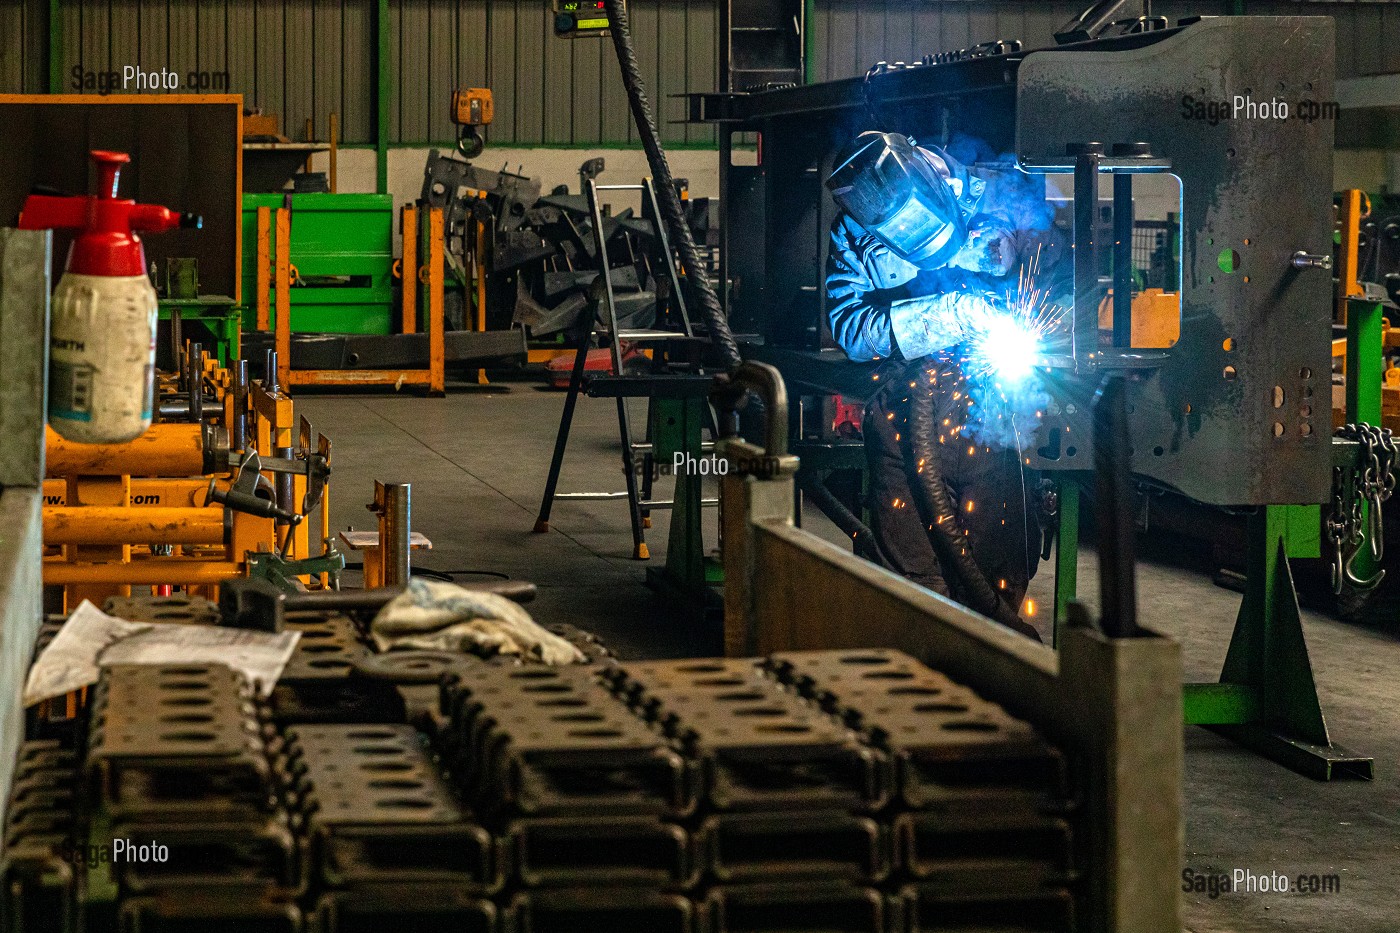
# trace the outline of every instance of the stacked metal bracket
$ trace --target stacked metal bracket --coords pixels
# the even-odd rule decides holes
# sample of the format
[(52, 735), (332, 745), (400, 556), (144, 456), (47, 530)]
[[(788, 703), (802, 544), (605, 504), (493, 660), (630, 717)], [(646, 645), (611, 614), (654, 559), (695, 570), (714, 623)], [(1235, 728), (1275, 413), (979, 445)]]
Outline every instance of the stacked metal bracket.
[[(881, 651), (809, 652), (767, 658), (619, 663), (585, 633), (569, 633), (604, 661), (561, 668), (507, 665), (441, 652), (371, 652), (352, 614), (285, 611), (280, 622), (302, 638), (271, 698), (263, 700), (232, 670), (218, 665), (109, 666), (67, 732), (36, 720), (21, 753), (0, 862), (0, 929), (34, 931), (372, 930), (453, 929), (485, 933), (903, 931), (907, 930), (1062, 931), (1077, 929), (1079, 878), (1072, 771), (1061, 755), (1025, 723), (901, 653)], [(199, 616), (209, 607), (169, 607)]]
[(853, 652), (806, 652), (775, 655), (767, 665), (779, 680), (841, 719), (886, 756), (893, 769), (892, 804), (886, 812), (901, 895), (919, 930), (959, 924), (997, 928), (1072, 929), (1076, 862), (1071, 824), (1075, 813), (1064, 760), (1029, 725), (899, 652), (865, 650)]

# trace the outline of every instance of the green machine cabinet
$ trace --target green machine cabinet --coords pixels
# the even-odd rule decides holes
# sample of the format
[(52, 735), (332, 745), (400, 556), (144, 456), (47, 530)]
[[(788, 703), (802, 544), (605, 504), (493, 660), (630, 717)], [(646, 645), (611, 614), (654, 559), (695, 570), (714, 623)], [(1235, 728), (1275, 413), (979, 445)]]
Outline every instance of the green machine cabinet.
[[(226, 366), (240, 354), (240, 322), (244, 310), (234, 305), (233, 299), (225, 296), (203, 296), (188, 299), (161, 298), (158, 302), (159, 320), (169, 328), (178, 327), (181, 338), (202, 344), (204, 349), (215, 356), (221, 365)], [(170, 368), (176, 368), (173, 359), (162, 359), (158, 364)]]
[[(306, 193), (302, 194), (244, 194), (242, 205), (244, 330), (257, 330), (258, 207), (274, 210), (291, 205), (290, 261), (294, 271), (290, 289), (293, 332), (369, 334), (393, 333), (394, 208), (391, 195)], [(274, 280), (269, 272), (269, 292)]]

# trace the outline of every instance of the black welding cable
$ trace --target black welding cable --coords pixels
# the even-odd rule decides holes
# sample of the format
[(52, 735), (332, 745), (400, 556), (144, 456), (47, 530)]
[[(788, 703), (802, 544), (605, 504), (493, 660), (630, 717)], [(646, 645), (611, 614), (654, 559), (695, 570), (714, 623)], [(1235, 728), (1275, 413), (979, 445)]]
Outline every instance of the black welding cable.
[(962, 529), (942, 474), (933, 399), (930, 393), (913, 392), (910, 401), (909, 426), (912, 458), (917, 461), (915, 491), (921, 498), (931, 524), (933, 545), (945, 572), (950, 570), (960, 584), (960, 591), (970, 607), (1000, 623), (1039, 641), (1040, 636), (1033, 626), (1021, 619), (1017, 611), (1000, 598), (974, 560), (971, 541)]
[(630, 106), (654, 180), (656, 198), (685, 273), (684, 282), (690, 307), (700, 309), (707, 326), (710, 340), (716, 347), (726, 370), (736, 369), (742, 362), (738, 347), (696, 247), (682, 209), (646, 94), (631, 38), (628, 17), (624, 0), (604, 0), (613, 40)]
[(797, 475), (800, 487), (826, 516), (844, 533), (852, 539), (854, 553), (891, 570), (890, 563), (879, 549), (877, 540), (872, 530), (834, 494), (815, 473), (799, 471)]

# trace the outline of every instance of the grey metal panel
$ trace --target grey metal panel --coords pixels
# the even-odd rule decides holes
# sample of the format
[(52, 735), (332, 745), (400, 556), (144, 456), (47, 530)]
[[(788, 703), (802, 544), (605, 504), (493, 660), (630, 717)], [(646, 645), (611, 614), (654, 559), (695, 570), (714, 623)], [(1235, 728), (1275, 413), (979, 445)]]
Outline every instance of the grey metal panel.
[[(686, 60), (687, 92), (698, 92), (717, 87), (718, 49), (718, 11), (716, 5), (705, 3), (692, 3), (687, 6), (687, 39)], [(690, 143), (713, 143), (716, 139), (714, 126), (706, 125), (684, 124), (685, 140)]]
[(858, 3), (856, 11), (856, 31), (852, 45), (855, 54), (854, 73), (885, 57), (886, 42), (885, 31), (885, 12), (883, 4)]
[[(1330, 393), (1330, 276), (1292, 267), (1295, 251), (1326, 252), (1331, 241), (1332, 127), (1327, 121), (1226, 120), (1211, 128), (1203, 121), (1163, 120), (1185, 93), (1223, 100), (1237, 81), (1262, 96), (1280, 85), (1289, 94), (1310, 83), (1321, 100), (1333, 100), (1332, 23), (1327, 17), (1222, 17), (1201, 22), (1148, 47), (1124, 52), (1048, 52), (1028, 55), (1017, 73), (1017, 153), (1024, 164), (1062, 157), (1067, 144), (1090, 139), (1146, 141), (1182, 181), (1183, 253), (1180, 338), (1160, 367), (1130, 389), (1134, 472), (1171, 486), (1198, 501), (1222, 506), (1325, 502), (1331, 483), (1330, 419), (1313, 411)], [(1083, 465), (1088, 432), (1082, 408), (1072, 418)], [(1033, 462), (1034, 468), (1083, 468), (1068, 453), (1056, 464)], [(1289, 192), (1290, 209), (1279, 211), (1278, 192)], [(1238, 253), (1227, 274), (1218, 257)], [(1269, 470), (1239, 470), (1239, 464), (1266, 464)]]
[(42, 547), (41, 493), (39, 489), (13, 488), (0, 493), (0, 521), (7, 531), (0, 543), (0, 800), (8, 800), (16, 753), (24, 731), (20, 690), (26, 679), (28, 667), (42, 617)]
[(44, 474), (44, 414), (46, 401), (48, 318), (52, 234), (47, 231), (22, 231), (0, 227), (0, 377), (0, 435), (7, 439), (0, 447), (0, 487), (26, 486), (39, 487)]
[[(175, 2), (171, 1), (167, 8), (167, 37), (169, 52), (163, 57), (144, 56), (141, 62), (141, 67), (151, 71), (167, 68), (178, 75), (178, 91), (192, 90), (186, 84), (188, 73), (195, 68), (198, 42), (195, 4)], [(211, 4), (211, 9), (217, 5)], [(114, 65), (121, 64), (114, 61)]]
[(0, 452), (0, 525), (6, 531), (0, 538), (0, 800), (7, 800), (16, 748), (24, 732), (20, 698), (33, 645), (42, 616), (41, 595), (42, 528), (40, 507), (44, 456), (44, 420), (51, 251), (51, 232), (0, 229), (0, 429), (6, 441)]
[(431, 0), (427, 5), (428, 20), (426, 72), (423, 85), (416, 87), (404, 87), (404, 93), (422, 97), (428, 119), (426, 141), (438, 142), (455, 138), (455, 129), (451, 121), (451, 95), (458, 82), (455, 71), (456, 61), (457, 30), (455, 26), (456, 4), (451, 0)]
[[(581, 42), (596, 46), (597, 77), (590, 79), (585, 76), (578, 79), (597, 88), (599, 102), (599, 123), (596, 137), (579, 141), (619, 142), (638, 139), (630, 114), (628, 102), (611, 39), (585, 39), (565, 40), (576, 46)], [(661, 115), (657, 65), (662, 55), (659, 21), (655, 0), (650, 0), (644, 8), (633, 3), (628, 9), (644, 83), (660, 128)], [(676, 34), (667, 38), (670, 45), (683, 44), (683, 25), (678, 25)], [(642, 20), (634, 19), (641, 14)]]
[[(515, 4), (515, 31), (514, 64), (516, 79), (517, 108), (515, 141), (526, 146), (543, 142), (544, 44), (546, 40), (542, 25), (550, 15), (547, 5), (529, 0), (518, 0)], [(548, 42), (566, 41), (550, 36)]]
[[(110, 7), (109, 26), (111, 64), (119, 68), (121, 64), (136, 63), (140, 60), (136, 53), (138, 43), (139, 23), (139, 11), (134, 3), (115, 3)], [(64, 74), (65, 89), (71, 88), (72, 75)]]
[(541, 30), (545, 33), (543, 71), (544, 88), (543, 101), (543, 143), (548, 144), (568, 144), (574, 142), (572, 116), (572, 94), (575, 42), (554, 38), (552, 27), (547, 22), (541, 25)]
[(22, 8), (24, 12), (22, 33), (24, 84), (22, 90), (28, 94), (48, 91), (47, 50), (47, 28), (48, 15), (47, 4), (41, 0), (26, 0)]
[(26, 7), (20, 5), (14, 6), (0, 6), (0, 37), (6, 37), (0, 44), (0, 93), (18, 93), (24, 91), (25, 63), (25, 47), (22, 40), (25, 26)]
[(512, 0), (495, 0), (486, 4), (486, 45), (487, 77), (485, 86), (492, 89), (495, 105), (495, 121), (493, 125), (492, 142), (512, 143), (516, 137), (516, 108), (520, 105), (515, 85), (515, 27), (516, 3)]
[(344, 143), (367, 143), (375, 140), (374, 89), (376, 85), (375, 64), (375, 45), (373, 39), (373, 5), (366, 2), (343, 3), (342, 12), (342, 34), (343, 52), (341, 64), (341, 130)]
[(78, 60), (85, 70), (112, 70), (112, 59), (110, 47), (109, 12), (107, 5), (89, 2), (78, 5), (78, 31), (76, 35)]
[[(137, 36), (138, 44), (137, 55), (140, 60), (166, 59), (169, 52), (167, 18), (169, 4), (167, 0), (140, 0), (139, 17)], [(65, 47), (69, 44), (69, 33), (65, 32)]]
[[(227, 66), (227, 30), (225, 24), (228, 11), (227, 0), (194, 4), (194, 21), (195, 31), (194, 58), (187, 63), (186, 68), (209, 73), (225, 71)], [(117, 5), (113, 4), (113, 27), (116, 32)], [(224, 91), (227, 89), (204, 87), (203, 92)]]
[(314, 14), (311, 0), (286, 0), (283, 5), (283, 39), (281, 60), (286, 98), (283, 107), (283, 134), (295, 140), (307, 139), (305, 123), (307, 119), (313, 120), (312, 140), (324, 138), (326, 121), (324, 114), (314, 112), (313, 97), (316, 47), (313, 43), (312, 30)]
[(255, 87), (256, 79), (256, 68), (254, 54), (254, 31), (252, 5), (245, 0), (230, 0), (227, 10), (227, 66), (230, 76), (230, 92), (244, 95), (244, 107), (265, 106)]
[(456, 70), (458, 85), (480, 87), (489, 86), (487, 26), (488, 22), (488, 0), (458, 0), (458, 40)]
[(281, 0), (252, 0), (253, 21), (251, 25), (253, 44), (253, 65), (254, 96), (251, 102), (245, 99), (245, 106), (251, 103), (261, 107), (265, 113), (279, 115), (283, 135), (293, 136), (295, 129), (290, 123), (287, 113), (283, 69), (283, 25)]
[[(333, 111), (343, 115), (342, 74), (345, 66), (342, 39), (342, 9), (338, 0), (313, 0), (311, 24), (312, 59), (307, 63), (312, 73), (312, 111), (316, 118), (319, 138), (328, 139), (329, 127), (329, 113)], [(340, 129), (342, 139), (345, 132)]]
[(403, 143), (417, 143), (427, 141), (429, 134), (429, 101), (424, 91), (429, 79), (429, 9), (422, 0), (398, 0), (391, 7), (392, 38), (391, 72), (397, 109), (391, 108), (391, 141)]
[[(572, 136), (575, 143), (582, 144), (601, 140), (601, 102), (598, 94), (603, 66), (603, 43), (598, 40), (585, 38), (570, 40), (574, 47), (574, 64), (572, 93), (574, 110)], [(635, 17), (643, 9), (634, 3), (629, 10), (629, 16)], [(639, 46), (638, 51), (640, 57), (642, 50)], [(644, 77), (648, 74), (643, 67)]]

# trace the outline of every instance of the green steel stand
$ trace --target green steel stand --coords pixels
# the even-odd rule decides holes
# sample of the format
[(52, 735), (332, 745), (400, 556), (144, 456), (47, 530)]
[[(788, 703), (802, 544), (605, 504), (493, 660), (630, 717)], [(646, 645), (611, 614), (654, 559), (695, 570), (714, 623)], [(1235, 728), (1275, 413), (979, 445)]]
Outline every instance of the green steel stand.
[(1371, 779), (1373, 759), (1354, 755), (1331, 743), (1316, 690), (1289, 565), (1291, 528), (1297, 527), (1287, 506), (1265, 506), (1249, 520), (1245, 593), (1218, 684), (1185, 684), (1184, 709), (1187, 724), (1208, 726), (1256, 752), (1311, 777), (1326, 780), (1341, 776)]
[[(702, 477), (693, 471), (676, 475), (665, 564), (662, 568), (647, 568), (647, 581), (652, 588), (673, 597), (678, 606), (686, 607), (700, 618), (717, 618), (723, 607), (718, 587), (723, 581), (722, 567), (706, 555), (702, 528)], [(706, 423), (706, 397), (691, 396), (678, 398), (653, 397), (650, 405), (651, 433), (655, 463), (670, 465), (677, 453), (686, 455), (690, 463), (702, 459), (702, 439)]]
[[(158, 316), (161, 321), (171, 321), (172, 311), (179, 311), (182, 326), (197, 325), (207, 330), (212, 338), (212, 345), (205, 341), (205, 349), (217, 357), (221, 365), (226, 366), (240, 355), (240, 338), (243, 310), (235, 306), (232, 298), (216, 296), (207, 296), (193, 299), (159, 299), (158, 304)], [(194, 339), (198, 334), (185, 334)]]
[[(1246, 589), (1219, 683), (1184, 684), (1184, 722), (1210, 727), (1260, 754), (1322, 781), (1344, 776), (1371, 779), (1373, 760), (1349, 753), (1331, 743), (1318, 697), (1302, 628), (1295, 589), (1287, 558), (1320, 556), (1320, 511), (1315, 506), (1266, 506), (1251, 518), (1248, 539)], [(1060, 522), (1056, 541), (1054, 630), (1056, 637), (1077, 594), (1078, 522), (1082, 477), (1065, 473), (1059, 480)], [(1379, 345), (1379, 322), (1375, 342)]]
[(1052, 639), (1052, 646), (1058, 646), (1059, 631), (1067, 618), (1069, 604), (1077, 597), (1077, 572), (1080, 501), (1080, 479), (1074, 474), (1062, 474), (1058, 487), (1058, 503), (1059, 523), (1056, 535), (1055, 552), (1055, 576)]
[[(1345, 365), (1345, 422), (1382, 426), (1382, 387), (1384, 380), (1384, 353), (1383, 308), (1381, 302), (1362, 298), (1352, 298), (1347, 301), (1347, 327)], [(1364, 545), (1351, 566), (1360, 577), (1371, 578), (1380, 567), (1373, 557), (1369, 546)], [(1362, 504), (1362, 529), (1369, 528), (1369, 504)]]
[[(1341, 776), (1371, 779), (1374, 760), (1352, 754), (1331, 743), (1313, 677), (1288, 558), (1321, 556), (1320, 506), (1266, 506), (1250, 520), (1245, 595), (1218, 684), (1186, 684), (1184, 702), (1187, 723), (1208, 726), (1255, 751), (1310, 776), (1325, 780)], [(1346, 421), (1380, 424), (1383, 356), (1382, 309), (1379, 302), (1355, 298), (1348, 302)], [(1368, 577), (1375, 568), (1364, 545), (1354, 565), (1359, 573)]]

